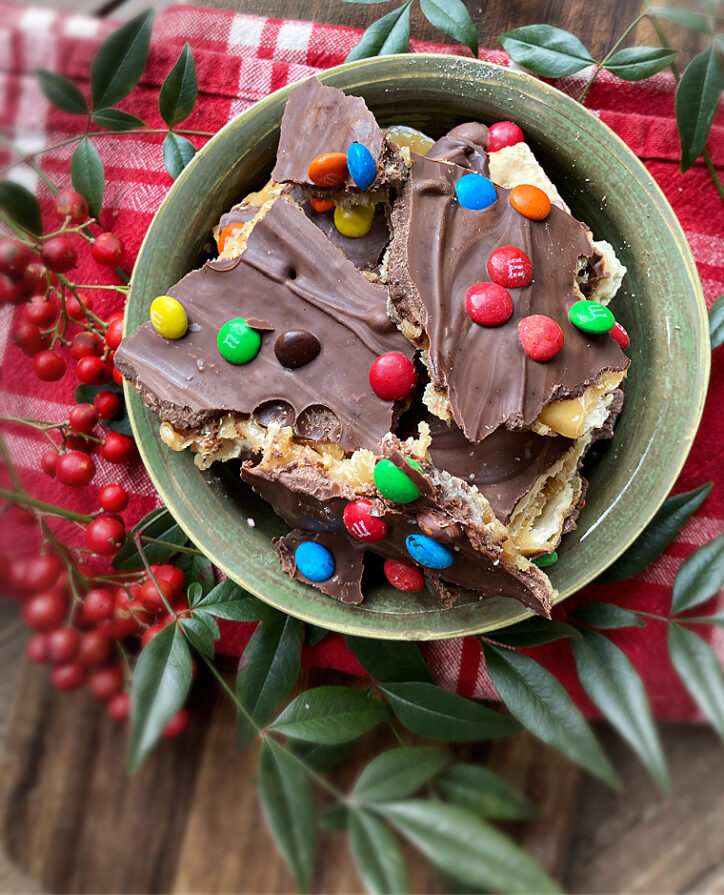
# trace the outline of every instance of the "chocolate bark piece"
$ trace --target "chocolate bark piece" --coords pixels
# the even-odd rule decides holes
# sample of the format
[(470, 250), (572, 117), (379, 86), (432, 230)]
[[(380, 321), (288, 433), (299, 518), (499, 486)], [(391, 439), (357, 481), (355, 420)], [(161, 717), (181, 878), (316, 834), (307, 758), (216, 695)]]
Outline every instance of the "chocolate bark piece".
[[(218, 421), (225, 413), (256, 414), (270, 404), (284, 408), (298, 436), (312, 440), (331, 440), (346, 450), (374, 448), (395, 423), (399, 405), (379, 399), (370, 387), (368, 373), (371, 364), (382, 352), (399, 351), (410, 357), (414, 351), (390, 321), (386, 311), (387, 290), (368, 281), (327, 239), (300, 209), (283, 198), (271, 203), (252, 229), (243, 253), (236, 258), (209, 262), (201, 269), (189, 274), (167, 291), (185, 307), (189, 320), (189, 332), (179, 341), (164, 340), (148, 322), (120, 345), (115, 364), (159, 415), (175, 427), (186, 431)], [(238, 366), (225, 361), (217, 349), (217, 333), (225, 321), (238, 317), (266, 319), (272, 328), (261, 332), (261, 350), (250, 363)], [(303, 329), (318, 337), (322, 349), (314, 359), (294, 371), (283, 367), (274, 354), (274, 342), (285, 331)]]
[[(398, 315), (418, 335), (416, 343), (427, 346), (427, 365), (434, 388), (448, 398), (451, 415), (471, 442), (479, 442), (503, 425), (511, 429), (528, 429), (549, 402), (579, 395), (609, 371), (621, 374), (630, 363), (611, 336), (585, 334), (568, 321), (568, 308), (581, 297), (574, 284), (580, 258), (593, 254), (585, 225), (555, 206), (544, 221), (533, 221), (517, 213), (510, 204), (509, 191), (496, 186), (497, 201), (484, 210), (465, 210), (455, 199), (455, 181), (465, 173), (464, 168), (414, 155), (410, 175), (392, 214), (393, 235), (388, 266), (389, 293)], [(485, 263), (491, 252), (502, 245), (516, 245), (533, 261), (534, 279), (528, 287), (511, 290), (515, 307), (512, 318), (503, 326), (488, 328), (475, 325), (465, 310), (465, 295), (472, 284), (489, 279)], [(533, 362), (520, 347), (516, 323), (533, 313), (550, 316), (564, 329), (564, 348), (548, 363)]]
[[(323, 86), (317, 78), (310, 78), (290, 91), (282, 118), (276, 164), (272, 172), (272, 180), (304, 186), (313, 195), (327, 198), (344, 194), (355, 196), (371, 193), (403, 178), (406, 166), (399, 151), (385, 136), (362, 97), (347, 95), (336, 88)], [(308, 174), (309, 164), (320, 154), (332, 152), (346, 152), (352, 142), (358, 142), (368, 149), (376, 165), (376, 176), (367, 191), (360, 190), (349, 175), (342, 187), (321, 187), (310, 180)]]
[[(274, 540), (283, 571), (292, 578), (316, 587), (324, 593), (346, 604), (360, 604), (363, 600), (361, 581), (363, 570), (363, 554), (352, 546), (344, 535), (331, 532), (313, 532), (297, 529), (287, 535)], [(319, 543), (328, 549), (334, 558), (335, 567), (333, 575), (326, 582), (316, 582), (306, 578), (297, 567), (295, 559), (295, 552), (300, 543), (310, 541)]]
[(486, 151), (489, 140), (489, 132), (486, 126), (477, 122), (467, 122), (454, 128), (433, 144), (426, 157), (435, 160), (445, 161), (476, 172), (489, 176), (488, 156)]

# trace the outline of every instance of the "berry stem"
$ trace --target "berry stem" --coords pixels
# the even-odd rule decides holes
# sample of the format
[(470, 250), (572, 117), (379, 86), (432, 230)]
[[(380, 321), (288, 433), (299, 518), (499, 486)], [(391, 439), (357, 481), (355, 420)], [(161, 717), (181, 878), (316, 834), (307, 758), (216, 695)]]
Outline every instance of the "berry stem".
[(142, 536), (135, 532), (133, 537), (133, 541), (145, 567), (147, 574), (154, 585), (168, 613), (176, 619), (177, 615), (173, 608), (169, 603), (158, 582), (144, 551), (142, 544)]
[(578, 99), (582, 104), (590, 88), (596, 79), (600, 71), (626, 38), (642, 19), (647, 16), (647, 11), (643, 10), (625, 30), (606, 55), (601, 61), (597, 63), (592, 75)]
[(29, 507), (40, 511), (41, 513), (67, 519), (71, 521), (83, 524), (89, 524), (93, 521), (92, 517), (77, 513), (33, 498), (26, 494), (4, 489), (0, 489), (0, 499), (6, 499)]
[(35, 172), (46, 185), (53, 195), (58, 195), (59, 189), (55, 186), (35, 160), (34, 154), (27, 154), (9, 139), (0, 134), (0, 142), (21, 157), (5, 167), (0, 173), (3, 174), (19, 163), (25, 163)]

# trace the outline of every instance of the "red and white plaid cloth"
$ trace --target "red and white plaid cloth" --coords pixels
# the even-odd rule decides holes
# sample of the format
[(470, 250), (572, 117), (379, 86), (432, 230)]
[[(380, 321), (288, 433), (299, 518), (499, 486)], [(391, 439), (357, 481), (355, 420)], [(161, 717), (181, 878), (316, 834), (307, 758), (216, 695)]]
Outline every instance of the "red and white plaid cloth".
[[(159, 88), (186, 41), (191, 44), (198, 69), (200, 96), (194, 114), (182, 127), (213, 132), (273, 90), (342, 62), (360, 34), (349, 28), (249, 16), (182, 6), (166, 9), (155, 19), (149, 64), (140, 85), (121, 106), (155, 127), (163, 128), (157, 105)], [(631, 84), (602, 73), (588, 95), (587, 104), (629, 144), (667, 194), (685, 230), (699, 269), (708, 305), (724, 290), (724, 207), (701, 161), (682, 177), (679, 173), (673, 78), (663, 73), (640, 84)], [(77, 134), (80, 122), (52, 107), (39, 90), (32, 71), (38, 66), (69, 76), (88, 95), (88, 75), (93, 52), (115, 25), (107, 21), (0, 2), (0, 131), (30, 152)], [(714, 354), (709, 398), (698, 438), (675, 490), (684, 491), (712, 479), (718, 486), (664, 555), (634, 579), (618, 585), (588, 587), (582, 596), (666, 615), (675, 571), (688, 554), (724, 530), (724, 468), (721, 460), (724, 426), (720, 408), (724, 392), (724, 349)], [(96, 141), (107, 171), (103, 224), (119, 234), (129, 250), (129, 269), (153, 215), (171, 184), (160, 157), (163, 134), (139, 136), (108, 136)], [(119, 479), (132, 495), (125, 518), (132, 523), (160, 502), (142, 466), (137, 462), (118, 468), (96, 457), (98, 471), (92, 485), (84, 489), (64, 488), (38, 469), (45, 441), (20, 428), (11, 430), (9, 445), (27, 490), (36, 496), (84, 512), (96, 507), (99, 487)], [(72, 371), (54, 385), (39, 383), (32, 374), (31, 361), (10, 343), (10, 331), (22, 312), (8, 307), (0, 309), (0, 414), (28, 416), (59, 421), (67, 416), (75, 380)], [(612, 639), (624, 648), (643, 677), (659, 718), (699, 718), (667, 658), (664, 625), (651, 620), (646, 628), (611, 632)], [(425, 654), (439, 682), (468, 696), (494, 697), (476, 640), (467, 638), (425, 645)], [(596, 714), (576, 679), (568, 643), (562, 641), (535, 650), (534, 655), (553, 672), (587, 713)], [(336, 635), (305, 654), (306, 664), (360, 673), (361, 669)], [(37, 549), (27, 530), (4, 521), (0, 552), (15, 558)], [(69, 186), (70, 145), (42, 154), (42, 166), (58, 185)], [(30, 168), (16, 167), (10, 175), (40, 196), (49, 226), (55, 221), (47, 191)], [(83, 243), (77, 282), (112, 282), (113, 274), (95, 264)], [(724, 109), (719, 110), (709, 144), (719, 174), (724, 177)], [(221, 651), (238, 653), (250, 634), (249, 625), (226, 626)], [(122, 305), (115, 292), (95, 292), (95, 309), (105, 317)], [(724, 629), (702, 629), (724, 660)], [(412, 41), (412, 51), (457, 52), (457, 48)], [(581, 90), (581, 79), (569, 77), (556, 85), (576, 96)], [(483, 59), (507, 65), (510, 59), (501, 51), (482, 51)], [(562, 619), (576, 601), (568, 601), (557, 613)], [(78, 537), (71, 525), (59, 529), (69, 537)], [(11, 158), (0, 146), (0, 168)], [(696, 614), (713, 610), (721, 595)], [(190, 137), (198, 147), (204, 140)]]

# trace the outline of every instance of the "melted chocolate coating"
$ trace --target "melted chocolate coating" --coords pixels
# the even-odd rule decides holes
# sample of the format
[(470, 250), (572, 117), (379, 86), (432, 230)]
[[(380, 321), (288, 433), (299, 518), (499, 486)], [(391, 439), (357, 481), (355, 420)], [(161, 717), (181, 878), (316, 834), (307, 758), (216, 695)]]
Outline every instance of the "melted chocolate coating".
[(429, 159), (447, 161), (469, 170), (488, 176), (489, 172), (487, 149), (489, 138), (489, 131), (485, 125), (475, 122), (468, 122), (454, 128), (436, 142), (425, 156)]
[[(388, 268), (391, 298), (401, 316), (421, 324), (429, 340), (429, 371), (436, 388), (448, 390), (453, 417), (470, 441), (481, 442), (502, 424), (512, 429), (529, 428), (545, 405), (552, 400), (579, 395), (606, 370), (623, 371), (629, 361), (610, 335), (588, 335), (569, 323), (567, 310), (578, 299), (573, 286), (579, 256), (590, 257), (593, 252), (586, 236), (586, 226), (555, 206), (544, 221), (537, 222), (521, 216), (510, 206), (509, 191), (496, 186), (498, 200), (484, 210), (466, 210), (456, 201), (454, 183), (466, 171), (458, 167), (413, 154), (411, 173), (392, 215), (393, 237)], [(491, 252), (502, 244), (520, 247), (533, 262), (534, 278), (529, 287), (511, 290), (515, 310), (509, 322), (495, 329), (475, 325), (465, 311), (465, 295), (472, 284), (489, 279), (485, 263)], [(550, 315), (562, 328), (565, 338), (564, 348), (546, 364), (532, 361), (521, 348), (516, 325), (523, 317), (534, 314)]]
[[(186, 429), (231, 410), (249, 414), (272, 401), (290, 407), (298, 433), (310, 438), (329, 437), (350, 451), (364, 446), (374, 450), (394, 423), (398, 407), (377, 397), (369, 385), (369, 365), (382, 353), (399, 350), (411, 357), (413, 349), (392, 324), (386, 312), (386, 289), (371, 283), (339, 253), (298, 208), (283, 199), (276, 201), (252, 229), (245, 251), (236, 259), (210, 262), (167, 291), (185, 307), (190, 324), (187, 334), (176, 342), (163, 339), (148, 323), (122, 342), (115, 358), (121, 372), (138, 386), (143, 396), (163, 417)], [(237, 317), (268, 318), (273, 331), (261, 332), (261, 350), (252, 362), (238, 367), (222, 359), (216, 344), (218, 330), (226, 320)], [(291, 329), (305, 329), (314, 333), (322, 345), (319, 355), (298, 370), (288, 370), (279, 363), (272, 347), (277, 336)]]

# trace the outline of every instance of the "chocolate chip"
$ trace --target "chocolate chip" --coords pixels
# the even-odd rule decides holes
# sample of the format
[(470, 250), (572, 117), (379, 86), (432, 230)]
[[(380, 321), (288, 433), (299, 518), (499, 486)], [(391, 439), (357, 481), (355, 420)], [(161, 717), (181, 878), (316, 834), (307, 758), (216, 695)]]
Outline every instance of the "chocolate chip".
[(290, 369), (296, 369), (312, 361), (320, 352), (321, 346), (317, 337), (305, 330), (293, 330), (282, 333), (276, 340), (274, 346), (274, 352), (281, 365)]

